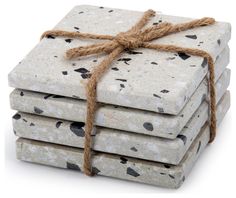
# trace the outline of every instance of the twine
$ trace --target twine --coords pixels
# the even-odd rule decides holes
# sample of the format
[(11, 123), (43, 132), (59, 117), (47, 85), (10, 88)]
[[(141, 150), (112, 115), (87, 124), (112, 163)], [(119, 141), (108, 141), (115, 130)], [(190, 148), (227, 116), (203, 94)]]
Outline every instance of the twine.
[(96, 88), (98, 83), (110, 66), (113, 61), (126, 49), (145, 48), (167, 52), (175, 52), (184, 53), (205, 58), (208, 62), (209, 78), (210, 106), (210, 137), (209, 144), (213, 141), (216, 135), (216, 102), (214, 77), (214, 62), (212, 56), (207, 52), (203, 50), (191, 48), (187, 48), (173, 45), (155, 44), (149, 42), (151, 41), (166, 36), (170, 34), (179, 32), (198, 27), (211, 25), (215, 23), (215, 19), (205, 17), (205, 18), (194, 20), (186, 23), (182, 23), (174, 25), (170, 23), (162, 23), (143, 29), (144, 26), (150, 21), (151, 17), (155, 16), (155, 12), (152, 10), (148, 10), (143, 15), (141, 19), (129, 30), (125, 32), (121, 32), (116, 35), (117, 36), (73, 32), (58, 30), (46, 31), (41, 37), (41, 39), (50, 36), (59, 36), (73, 38), (108, 40), (108, 41), (86, 46), (69, 49), (66, 53), (66, 58), (69, 59), (93, 54), (108, 53), (104, 60), (91, 71), (91, 75), (86, 85), (87, 109), (85, 131), (84, 154), (84, 159), (83, 166), (85, 175), (93, 176), (91, 164), (91, 152), (92, 138), (91, 133), (93, 129), (96, 110), (96, 95), (97, 97)]

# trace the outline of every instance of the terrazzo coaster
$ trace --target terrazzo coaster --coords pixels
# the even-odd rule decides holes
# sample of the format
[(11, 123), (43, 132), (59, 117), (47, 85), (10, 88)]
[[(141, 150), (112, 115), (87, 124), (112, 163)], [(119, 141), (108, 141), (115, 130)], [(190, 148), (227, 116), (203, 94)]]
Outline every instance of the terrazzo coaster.
[[(96, 128), (96, 134), (94, 138), (93, 150), (102, 152), (118, 154), (143, 159), (177, 165), (182, 159), (187, 150), (197, 135), (208, 118), (208, 103), (204, 101), (203, 102), (190, 120), (181, 132), (176, 139), (172, 140), (131, 133), (123, 131), (113, 130), (105, 128)], [(85, 126), (85, 122), (74, 122), (49, 118), (47, 117), (19, 112), (13, 116), (13, 129), (16, 135), (16, 136), (31, 139), (76, 147), (83, 148), (84, 144)], [(228, 87), (222, 84), (218, 81), (217, 88), (217, 102), (223, 96), (227, 88)], [(217, 106), (218, 109), (222, 110), (222, 105), (220, 102)]]
[[(208, 70), (206, 59), (182, 53), (169, 53), (146, 49), (139, 48), (132, 51), (128, 51), (123, 54), (111, 64), (111, 68), (102, 79), (99, 83), (97, 89), (97, 98), (98, 102), (147, 110), (161, 113), (164, 108), (164, 113), (177, 115), (189, 100), (190, 97), (203, 79)], [(65, 51), (74, 47), (83, 46), (104, 41), (81, 39), (57, 38), (50, 36), (41, 41), (13, 70), (9, 75), (9, 85), (13, 87), (34, 91), (60, 95), (82, 99), (86, 99), (84, 86), (87, 80), (91, 75), (90, 70), (100, 62), (106, 55), (92, 56), (69, 61), (64, 59), (64, 55)], [(115, 35), (120, 32), (125, 31), (132, 27), (142, 16), (143, 12), (114, 9), (83, 5), (84, 6), (77, 6), (71, 10), (61, 22), (56, 25), (55, 29), (74, 31), (86, 32), (94, 34), (104, 34)], [(231, 27), (229, 23), (217, 22), (213, 25), (201, 27), (173, 34), (154, 41), (152, 43), (165, 44), (170, 44), (179, 46), (204, 50), (211, 54), (214, 59), (219, 55), (226, 46), (230, 39), (231, 31)], [(174, 24), (179, 23), (188, 22), (193, 19), (158, 14), (146, 25), (149, 27), (162, 22), (170, 22)]]
[[(92, 163), (93, 169), (96, 174), (111, 177), (149, 184), (159, 186), (170, 188), (176, 188), (180, 187), (191, 170), (201, 152), (204, 150), (209, 140), (210, 131), (208, 126), (205, 124), (200, 133), (187, 152), (180, 164), (176, 166), (142, 160), (116, 155), (97, 153), (93, 157)], [(82, 171), (83, 155), (83, 150), (71, 147), (30, 140), (19, 138), (17, 141), (16, 146), (17, 158), (24, 161), (42, 164), (57, 167), (71, 169), (78, 171)], [(223, 118), (230, 105), (230, 97), (228, 91), (223, 98), (222, 104), (224, 103), (222, 110), (222, 113), (218, 114), (218, 124)]]
[[(176, 138), (201, 103), (206, 96), (208, 89), (207, 80), (205, 79), (201, 84), (185, 107), (178, 116), (174, 116), (159, 114), (132, 109), (109, 105), (100, 106), (97, 111), (95, 120), (95, 124), (99, 126), (134, 132), (149, 135), (163, 137), (171, 139)], [(10, 98), (11, 108), (19, 111), (53, 117), (60, 119), (71, 120), (81, 122), (83, 122), (85, 118), (86, 108), (86, 104), (80, 100), (69, 98), (64, 98), (56, 95), (39, 93), (22, 90), (14, 90), (11, 94)], [(229, 82), (229, 71), (222, 76), (222, 82), (226, 82), (227, 86)]]

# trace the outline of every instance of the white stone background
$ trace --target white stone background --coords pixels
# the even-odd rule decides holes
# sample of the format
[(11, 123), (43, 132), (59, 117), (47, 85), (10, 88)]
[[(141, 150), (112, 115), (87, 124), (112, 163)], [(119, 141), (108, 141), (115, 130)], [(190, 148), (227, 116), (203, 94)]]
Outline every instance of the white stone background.
[[(0, 74), (1, 106), (1, 143), (0, 184), (1, 188), (0, 193), (1, 197), (46, 197), (70, 197), (93, 196), (109, 196), (122, 198), (130, 196), (143, 197), (143, 193), (148, 193), (148, 196), (156, 196), (151, 194), (165, 193), (164, 196), (170, 196), (174, 193), (177, 197), (190, 196), (194, 197), (205, 196), (215, 196), (235, 194), (236, 162), (235, 154), (236, 146), (236, 139), (235, 126), (233, 126), (233, 113), (236, 108), (234, 103), (236, 96), (234, 87), (236, 84), (236, 78), (233, 66), (236, 62), (236, 58), (234, 54), (236, 51), (236, 46), (234, 46), (236, 34), (234, 30), (236, 26), (234, 0), (217, 1), (207, 0), (200, 0), (196, 1), (184, 0), (173, 1), (169, 0), (118, 0), (50, 0), (42, 0), (38, 1), (26, 0), (2, 0), (0, 3), (0, 22), (1, 26), (0, 35), (1, 70)], [(104, 177), (88, 178), (80, 173), (21, 162), (15, 159), (15, 138), (12, 131), (11, 118), (14, 112), (10, 110), (9, 103), (9, 94), (12, 90), (7, 83), (7, 74), (32, 48), (37, 43), (42, 32), (52, 28), (74, 5), (87, 4), (108, 7), (138, 10), (143, 11), (150, 8), (166, 14), (196, 18), (207, 16), (213, 17), (220, 21), (226, 21), (232, 23), (232, 38), (229, 45), (231, 49), (231, 61), (229, 66), (232, 70), (231, 85), (229, 89), (231, 90), (231, 108), (218, 130), (218, 135), (216, 141), (206, 149), (181, 188), (177, 190), (171, 190)]]

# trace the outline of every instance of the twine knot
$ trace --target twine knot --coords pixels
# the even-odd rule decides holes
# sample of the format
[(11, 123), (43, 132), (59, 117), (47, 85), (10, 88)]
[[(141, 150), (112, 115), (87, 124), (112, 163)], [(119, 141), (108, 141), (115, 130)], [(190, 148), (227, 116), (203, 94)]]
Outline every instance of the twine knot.
[(122, 32), (116, 35), (114, 39), (116, 42), (122, 46), (123, 46), (124, 49), (132, 49), (141, 47), (143, 43), (143, 38), (141, 34), (141, 31), (137, 31), (139, 32), (131, 33)]
[(126, 49), (132, 49), (141, 47), (156, 50), (168, 52), (182, 52), (193, 55), (203, 57), (207, 59), (210, 77), (209, 80), (210, 104), (210, 138), (209, 142), (213, 141), (216, 135), (216, 107), (214, 65), (214, 61), (210, 54), (204, 50), (180, 47), (174, 45), (154, 44), (149, 41), (151, 41), (166, 36), (170, 34), (179, 32), (198, 27), (214, 24), (215, 20), (212, 18), (203, 18), (184, 23), (174, 25), (166, 22), (151, 26), (142, 30), (143, 27), (150, 21), (151, 17), (155, 16), (155, 12), (152, 10), (148, 10), (143, 15), (141, 19), (131, 28), (126, 32), (121, 32), (115, 36), (75, 32), (70, 32), (59, 30), (46, 31), (41, 37), (41, 39), (48, 36), (61, 36), (73, 38), (98, 39), (104, 39), (108, 41), (86, 46), (69, 49), (66, 53), (66, 58), (70, 59), (88, 55), (103, 53), (108, 53), (107, 57), (96, 67), (95, 66), (91, 72), (91, 76), (88, 80), (86, 88), (87, 105), (87, 109), (85, 131), (84, 156), (84, 173), (87, 175), (92, 175), (91, 147), (92, 143), (92, 138), (91, 136), (94, 125), (94, 121), (96, 112), (96, 90), (97, 84), (104, 74), (109, 68), (112, 62)]

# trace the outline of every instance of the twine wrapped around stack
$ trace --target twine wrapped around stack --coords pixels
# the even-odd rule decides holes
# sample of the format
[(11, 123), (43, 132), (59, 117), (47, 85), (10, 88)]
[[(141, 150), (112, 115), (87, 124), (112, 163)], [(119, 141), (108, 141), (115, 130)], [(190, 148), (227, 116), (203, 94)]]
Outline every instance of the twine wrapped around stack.
[(198, 49), (179, 47), (181, 46), (157, 44), (150, 43), (150, 41), (166, 36), (173, 33), (179, 32), (198, 27), (211, 25), (215, 23), (214, 18), (204, 18), (190, 21), (190, 22), (174, 25), (170, 23), (161, 23), (152, 27), (147, 28), (143, 30), (142, 29), (156, 13), (152, 10), (148, 10), (143, 15), (141, 19), (128, 31), (119, 33), (116, 36), (84, 33), (76, 32), (70, 32), (58, 30), (47, 31), (42, 35), (41, 39), (50, 36), (60, 36), (74, 38), (109, 40), (109, 41), (104, 42), (83, 47), (72, 48), (66, 52), (66, 58), (70, 59), (82, 56), (101, 53), (106, 53), (108, 54), (102, 62), (91, 71), (91, 76), (88, 81), (86, 86), (87, 106), (87, 110), (85, 132), (84, 155), (84, 171), (86, 175), (93, 175), (91, 165), (91, 152), (92, 138), (91, 133), (94, 126), (94, 121), (96, 110), (96, 88), (98, 83), (110, 66), (113, 60), (117, 58), (126, 49), (145, 48), (168, 52), (180, 52), (202, 57), (206, 59), (208, 63), (209, 76), (210, 108), (210, 138), (209, 142), (213, 141), (216, 135), (216, 101), (215, 86), (214, 82), (215, 78), (214, 73), (214, 62), (212, 57), (208, 52)]

